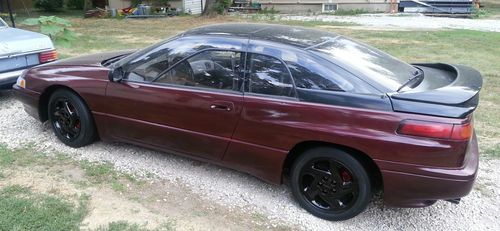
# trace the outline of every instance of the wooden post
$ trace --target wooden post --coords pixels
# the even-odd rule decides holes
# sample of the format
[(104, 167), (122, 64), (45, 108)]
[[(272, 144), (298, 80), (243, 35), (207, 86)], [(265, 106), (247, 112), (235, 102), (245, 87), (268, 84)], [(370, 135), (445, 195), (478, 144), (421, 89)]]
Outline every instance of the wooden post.
[(15, 29), (16, 25), (15, 27), (15, 22), (12, 11), (11, 5), (11, 1), (9, 0), (7, 0), (7, 5), (10, 17), (12, 23), (12, 27), (14, 27)]

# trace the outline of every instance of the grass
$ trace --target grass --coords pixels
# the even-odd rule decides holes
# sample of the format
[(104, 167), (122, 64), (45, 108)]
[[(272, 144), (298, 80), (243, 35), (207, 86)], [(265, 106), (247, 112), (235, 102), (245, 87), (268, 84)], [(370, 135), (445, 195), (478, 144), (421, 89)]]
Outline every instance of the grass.
[(473, 17), (478, 18), (483, 18), (500, 19), (500, 1), (498, 0), (481, 0), (482, 7), (474, 12)]
[(23, 166), (27, 166), (32, 165), (37, 163), (42, 164), (51, 164), (47, 160), (46, 156), (44, 154), (37, 152), (33, 152), (32, 145), (27, 143), (24, 148), (18, 149), (13, 151), (9, 149), (4, 145), (0, 145), (0, 167), (7, 167), (12, 165)]
[(483, 152), (484, 155), (488, 157), (499, 158), (500, 158), (500, 145), (498, 142), (497, 144), (487, 149)]
[[(91, 197), (84, 194), (79, 196), (73, 196), (61, 195), (58, 188), (53, 188), (44, 193), (36, 192), (29, 187), (11, 183), (9, 184), (0, 184), (0, 230), (40, 230), (55, 231), (80, 230), (83, 221), (90, 211), (88, 207)], [(112, 164), (83, 161), (76, 162), (63, 153), (56, 153), (49, 155), (36, 151), (29, 143), (23, 149), (10, 149), (0, 143), (0, 183), (10, 180), (9, 175), (3, 171), (23, 171), (17, 169), (32, 169), (37, 168), (43, 171), (52, 167), (71, 166), (82, 169), (85, 174), (85, 187), (95, 186), (108, 187), (119, 192), (125, 192), (125, 183), (134, 183), (137, 187), (145, 183), (138, 180), (131, 175), (116, 170)], [(110, 231), (120, 230), (131, 231), (165, 230), (167, 231), (174, 230), (174, 222), (170, 221), (161, 225), (154, 229), (148, 229), (141, 225), (124, 221), (110, 223), (106, 226), (98, 228), (97, 230)], [(55, 171), (59, 174), (63, 172), (59, 170)], [(75, 197), (77, 200), (70, 200)]]
[(98, 162), (92, 162), (84, 160), (80, 162), (80, 167), (83, 169), (91, 184), (110, 184), (112, 189), (118, 192), (124, 192), (126, 188), (125, 183), (133, 183), (137, 185), (143, 184), (144, 182), (137, 180), (133, 175), (116, 170), (113, 164), (106, 162), (102, 163)]
[(79, 230), (80, 225), (87, 213), (87, 205), (85, 197), (80, 197), (79, 206), (58, 197), (42, 194), (37, 194), (31, 191), (29, 188), (17, 185), (12, 185), (0, 189), (0, 230)]
[(108, 224), (109, 225), (105, 227), (101, 227), (95, 230), (98, 231), (151, 231), (171, 231), (175, 230), (174, 225), (173, 223), (165, 223), (163, 224), (159, 227), (155, 229), (147, 229), (137, 224), (132, 224), (126, 221), (120, 221), (116, 222), (112, 222)]

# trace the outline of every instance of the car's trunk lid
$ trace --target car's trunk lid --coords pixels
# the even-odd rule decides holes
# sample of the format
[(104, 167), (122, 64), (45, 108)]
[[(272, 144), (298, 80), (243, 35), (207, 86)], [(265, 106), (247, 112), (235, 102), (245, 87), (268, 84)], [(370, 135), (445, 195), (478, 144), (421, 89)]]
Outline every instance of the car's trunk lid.
[(388, 94), (393, 104), (394, 111), (412, 113), (423, 114), (447, 117), (462, 118), (473, 112), (476, 108), (478, 104), (479, 92), (482, 86), (482, 76), (478, 71), (466, 66), (443, 64), (438, 63), (436, 64), (416, 64), (414, 65), (424, 71), (424, 80), (415, 88), (407, 91), (397, 92)]
[(0, 27), (0, 34), (5, 36), (0, 36), (0, 59), (3, 58), (19, 54), (34, 52), (44, 50), (54, 49), (52, 43), (48, 36), (33, 32), (19, 29), (15, 28), (5, 27)]

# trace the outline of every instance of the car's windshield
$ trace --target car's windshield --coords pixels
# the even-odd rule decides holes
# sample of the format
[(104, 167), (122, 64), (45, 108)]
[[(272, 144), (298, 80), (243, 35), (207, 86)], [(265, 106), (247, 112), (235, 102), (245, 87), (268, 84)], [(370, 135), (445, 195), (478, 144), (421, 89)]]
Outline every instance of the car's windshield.
[(346, 65), (350, 69), (358, 70), (360, 72), (365, 76), (382, 85), (394, 91), (395, 91), (409, 79), (413, 77), (417, 69), (409, 64), (401, 61), (375, 48), (351, 40), (341, 36), (313, 47), (309, 50), (323, 54), (322, 56), (334, 59), (336, 63), (340, 63)]

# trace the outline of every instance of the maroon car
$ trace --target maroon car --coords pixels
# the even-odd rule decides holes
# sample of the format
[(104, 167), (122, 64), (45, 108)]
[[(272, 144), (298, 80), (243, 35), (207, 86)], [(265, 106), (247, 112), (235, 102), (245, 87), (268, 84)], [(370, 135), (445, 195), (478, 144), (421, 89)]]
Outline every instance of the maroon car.
[(113, 52), (67, 59), (33, 68), (23, 74), (14, 87), (18, 99), (22, 101), (27, 112), (41, 121), (49, 120), (58, 138), (71, 147), (85, 146), (97, 140), (123, 142), (192, 157), (249, 173), (268, 182), (279, 184), (288, 176), (293, 194), (303, 208), (321, 218), (331, 220), (349, 219), (363, 211), (376, 191), (382, 190), (386, 204), (404, 207), (421, 207), (430, 205), (439, 200), (457, 202), (471, 191), (478, 167), (478, 148), (473, 129), (473, 112), (477, 106), (483, 79), (478, 71), (465, 66), (436, 63), (408, 64), (378, 50), (337, 34), (296, 27), (255, 24), (221, 24), (194, 29), (139, 51)]

